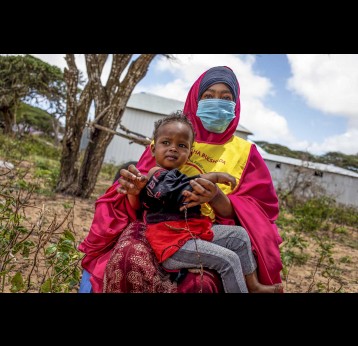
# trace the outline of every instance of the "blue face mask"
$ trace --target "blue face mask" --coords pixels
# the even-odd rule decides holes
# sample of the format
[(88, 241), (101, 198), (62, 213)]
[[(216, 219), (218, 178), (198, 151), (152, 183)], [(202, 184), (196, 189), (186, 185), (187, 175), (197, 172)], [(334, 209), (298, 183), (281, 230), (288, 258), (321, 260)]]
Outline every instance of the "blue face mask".
[(200, 118), (204, 128), (208, 131), (215, 133), (222, 133), (226, 130), (230, 123), (235, 117), (235, 107), (236, 103), (232, 101), (225, 100), (219, 99), (206, 99), (199, 101), (196, 115)]

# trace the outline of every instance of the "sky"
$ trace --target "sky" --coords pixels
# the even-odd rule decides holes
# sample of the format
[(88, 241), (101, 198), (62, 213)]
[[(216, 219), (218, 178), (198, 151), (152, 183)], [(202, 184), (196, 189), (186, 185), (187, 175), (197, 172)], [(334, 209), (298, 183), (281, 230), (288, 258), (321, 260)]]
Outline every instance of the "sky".
[[(202, 73), (213, 66), (225, 65), (231, 67), (237, 76), (240, 87), (240, 99), (241, 105), (240, 124), (253, 133), (249, 138), (254, 141), (264, 141), (283, 145), (293, 150), (300, 150), (319, 155), (334, 151), (352, 155), (358, 154), (358, 54), (256, 54), (252, 55), (224, 54), (173, 54), (176, 60), (171, 60), (159, 55), (152, 61), (147, 74), (137, 85), (132, 93), (147, 92), (177, 100), (184, 101), (191, 86)], [(31, 54), (63, 69), (66, 65), (63, 54)], [(76, 55), (78, 68), (85, 72), (84, 55)]]

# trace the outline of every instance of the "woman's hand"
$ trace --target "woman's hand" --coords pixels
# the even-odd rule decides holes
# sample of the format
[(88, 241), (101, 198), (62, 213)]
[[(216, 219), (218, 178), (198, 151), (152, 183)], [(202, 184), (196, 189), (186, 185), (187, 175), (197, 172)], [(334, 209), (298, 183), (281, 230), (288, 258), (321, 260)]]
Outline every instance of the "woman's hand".
[(117, 180), (121, 186), (118, 187), (117, 190), (120, 193), (134, 195), (139, 195), (140, 191), (144, 188), (148, 180), (147, 176), (141, 174), (137, 168), (132, 164), (128, 166), (128, 170), (126, 169), (121, 169), (120, 171), (121, 177)]
[(188, 208), (203, 204), (203, 203), (207, 203), (213, 199), (217, 194), (220, 190), (217, 185), (206, 179), (202, 178), (197, 178), (189, 181), (194, 191), (188, 191), (186, 190), (182, 192), (185, 197), (184, 201), (185, 205), (179, 208), (181, 212), (186, 208)]
[(189, 181), (193, 188), (193, 192), (187, 191), (183, 191), (183, 195), (187, 198), (184, 199), (185, 206), (180, 207), (180, 211), (182, 211), (186, 208), (188, 208), (205, 203), (209, 203), (213, 210), (216, 215), (224, 218), (228, 218), (233, 219), (235, 216), (235, 212), (232, 205), (230, 200), (221, 190), (217, 185), (210, 181), (206, 179), (202, 178), (198, 178)]

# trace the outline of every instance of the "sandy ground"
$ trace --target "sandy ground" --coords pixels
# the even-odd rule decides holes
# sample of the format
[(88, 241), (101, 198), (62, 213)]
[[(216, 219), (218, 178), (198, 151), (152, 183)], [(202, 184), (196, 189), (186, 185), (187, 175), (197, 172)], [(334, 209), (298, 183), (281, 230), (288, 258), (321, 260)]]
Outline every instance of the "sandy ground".
[[(358, 292), (357, 262), (358, 263), (357, 229), (351, 229), (345, 237), (347, 238), (345, 242), (340, 241), (335, 242), (333, 253), (334, 261), (338, 263), (341, 271), (339, 275), (340, 281), (332, 280), (322, 276), (322, 268), (317, 268), (317, 256), (313, 241), (307, 238), (309, 246), (305, 251), (311, 256), (306, 264), (299, 266), (297, 265), (291, 268), (287, 277), (284, 281), (285, 293), (292, 293), (318, 292), (318, 286), (323, 287), (323, 292), (336, 292), (342, 284), (342, 291), (349, 293)], [(77, 199), (59, 194), (49, 197), (41, 195), (37, 196), (33, 195), (29, 204), (36, 207), (29, 207), (25, 209), (26, 217), (35, 223), (42, 211), (46, 217), (44, 222), (50, 222), (55, 216), (58, 221), (66, 214), (69, 205), (75, 205), (69, 219), (78, 245), (87, 234), (90, 228), (94, 212), (95, 201), (97, 197), (101, 195), (111, 183), (111, 181), (100, 181), (97, 185), (91, 199)], [(343, 263), (339, 260), (344, 257), (349, 258), (348, 263)]]
[[(307, 238), (309, 245), (305, 250), (311, 257), (305, 265), (295, 266), (291, 268), (287, 277), (284, 281), (285, 288), (285, 292), (292, 293), (318, 292), (317, 283), (321, 283), (324, 292), (335, 292), (341, 285), (334, 280), (330, 280), (322, 276), (322, 268), (316, 269), (318, 261), (318, 255), (315, 250), (314, 242)], [(336, 242), (333, 251), (333, 257), (336, 263), (339, 263), (339, 267), (341, 271), (340, 276), (343, 291), (349, 293), (358, 292), (358, 286), (357, 265), (358, 261), (357, 238), (357, 229), (352, 229), (347, 236), (351, 238), (350, 244), (355, 244), (355, 247), (345, 245), (340, 242)], [(93, 216), (95, 198), (90, 200), (76, 199), (75, 202), (73, 217), (73, 228), (75, 232), (75, 236), (78, 243), (85, 237), (90, 228)], [(69, 203), (73, 203), (73, 199), (57, 194), (55, 198), (48, 198), (41, 196), (36, 201), (37, 205), (46, 208), (48, 216), (55, 213), (59, 214), (62, 206)], [(350, 261), (346, 263), (339, 262), (342, 257), (349, 257)]]

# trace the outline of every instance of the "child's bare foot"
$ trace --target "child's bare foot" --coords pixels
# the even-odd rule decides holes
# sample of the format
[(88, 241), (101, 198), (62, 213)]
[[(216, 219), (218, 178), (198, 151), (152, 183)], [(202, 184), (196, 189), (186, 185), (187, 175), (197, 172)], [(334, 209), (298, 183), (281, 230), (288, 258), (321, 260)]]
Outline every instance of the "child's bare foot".
[(258, 280), (256, 271), (253, 272), (245, 276), (246, 282), (248, 289), (249, 293), (283, 293), (283, 284), (279, 283), (272, 285), (265, 285), (261, 284)]

